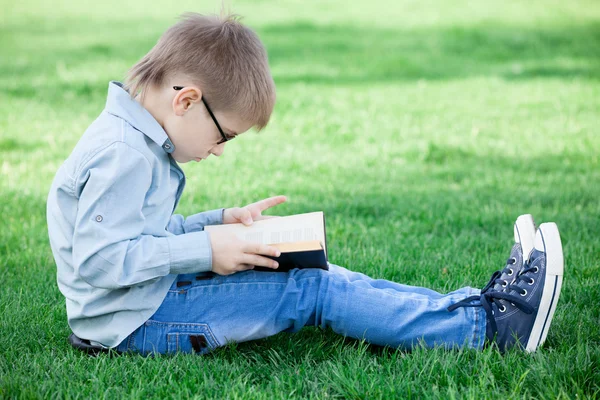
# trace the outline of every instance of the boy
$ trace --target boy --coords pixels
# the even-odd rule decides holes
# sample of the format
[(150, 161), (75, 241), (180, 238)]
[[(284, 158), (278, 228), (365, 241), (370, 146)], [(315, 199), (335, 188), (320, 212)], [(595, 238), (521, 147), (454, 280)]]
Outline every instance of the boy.
[(234, 19), (189, 14), (163, 34), (156, 46), (131, 69), (125, 85), (111, 81), (105, 111), (93, 122), (56, 175), (48, 197), (47, 212), (50, 242), (58, 270), (58, 285), (66, 300), (68, 322), (76, 336), (94, 345), (145, 354), (184, 352), (205, 353), (232, 340), (239, 342), (267, 337), (282, 331), (293, 332), (308, 324), (331, 328), (337, 333), (381, 345), (409, 348), (420, 343), (431, 346), (483, 348), (484, 344), (496, 343), (501, 350), (517, 346), (533, 352), (545, 340), (561, 289), (563, 265), (561, 243), (556, 224), (542, 224), (536, 232), (531, 215), (520, 216), (515, 223), (515, 243), (505, 269), (494, 274), (484, 289), (462, 288), (445, 296), (428, 289), (379, 280), (331, 264), (328, 272), (319, 269), (295, 270), (286, 273), (252, 271), (254, 266), (277, 268), (277, 264), (265, 256), (278, 256), (276, 248), (250, 243), (226, 235), (208, 234), (202, 230), (208, 224), (251, 223), (265, 210), (286, 200), (280, 195), (244, 207), (208, 211), (185, 218), (173, 214), (186, 182), (179, 164), (221, 155), (227, 142), (254, 126), (260, 130), (267, 124), (275, 102), (275, 87), (268, 68), (266, 53), (257, 35)]

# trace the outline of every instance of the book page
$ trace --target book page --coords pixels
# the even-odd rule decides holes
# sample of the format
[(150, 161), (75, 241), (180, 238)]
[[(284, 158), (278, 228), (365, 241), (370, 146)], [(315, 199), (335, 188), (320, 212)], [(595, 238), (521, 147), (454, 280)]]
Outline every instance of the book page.
[(308, 251), (323, 250), (323, 246), (321, 242), (316, 240), (311, 241), (305, 241), (286, 243), (271, 243), (270, 245), (277, 248), (282, 252), (301, 252)]
[(323, 245), (326, 250), (326, 244), (324, 218), (323, 212), (314, 212), (312, 213), (300, 214), (257, 221), (250, 226), (246, 226), (242, 224), (212, 225), (205, 227), (205, 231), (209, 232), (214, 231), (225, 231), (234, 234), (243, 240), (257, 243), (270, 244), (305, 241), (319, 240)]

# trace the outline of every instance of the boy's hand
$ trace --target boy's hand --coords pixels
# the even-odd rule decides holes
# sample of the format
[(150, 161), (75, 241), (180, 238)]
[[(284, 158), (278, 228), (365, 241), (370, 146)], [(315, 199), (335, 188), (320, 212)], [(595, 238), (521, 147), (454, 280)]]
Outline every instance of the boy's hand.
[(252, 269), (256, 266), (261, 266), (275, 269), (279, 266), (277, 262), (264, 256), (265, 255), (279, 257), (280, 253), (279, 249), (262, 244), (249, 242), (240, 240), (237, 236), (221, 232), (211, 232), (210, 239), (212, 251), (212, 271), (220, 275), (229, 275), (241, 271)]
[(225, 209), (223, 215), (223, 224), (242, 223), (247, 226), (251, 225), (254, 221), (271, 218), (275, 216), (263, 216), (261, 213), (267, 209), (285, 202), (288, 198), (280, 195), (261, 200), (241, 208), (239, 207)]

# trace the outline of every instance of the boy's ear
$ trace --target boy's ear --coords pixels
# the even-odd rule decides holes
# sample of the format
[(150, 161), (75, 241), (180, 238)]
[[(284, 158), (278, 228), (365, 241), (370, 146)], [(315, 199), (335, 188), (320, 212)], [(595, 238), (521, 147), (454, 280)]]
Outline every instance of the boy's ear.
[(185, 114), (193, 105), (200, 102), (202, 97), (202, 92), (198, 87), (192, 86), (185, 86), (182, 90), (178, 91), (173, 99), (172, 104), (173, 109), (176, 115), (181, 116)]

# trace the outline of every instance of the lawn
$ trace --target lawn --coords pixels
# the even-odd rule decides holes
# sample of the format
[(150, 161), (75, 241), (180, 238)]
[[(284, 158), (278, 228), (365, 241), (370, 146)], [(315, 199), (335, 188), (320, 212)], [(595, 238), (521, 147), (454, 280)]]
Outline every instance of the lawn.
[(250, 132), (228, 145), (222, 158), (183, 165), (189, 182), (177, 212), (185, 215), (209, 209), (242, 205), (271, 195), (286, 194), (290, 200), (273, 212), (281, 215), (321, 210), (327, 215), (330, 262), (373, 276), (448, 292), (464, 285), (482, 287), (494, 270), (502, 268), (512, 246), (512, 223), (519, 214), (532, 213), (537, 223), (553, 221), (559, 225), (565, 253), (564, 288), (546, 344), (534, 355), (512, 350), (503, 356), (491, 348), (481, 352), (416, 349), (410, 352), (372, 346), (311, 327), (296, 334), (281, 334), (259, 341), (226, 346), (206, 356), (140, 357), (89, 357), (70, 348), (64, 300), (56, 285), (55, 267), (47, 238), (45, 199), (55, 172), (104, 105), (109, 80), (121, 80), (129, 67), (145, 54), (182, 11), (216, 12), (218, 2), (164, 1), (48, 2), (29, 0), (4, 6), (0, 21), (0, 260), (3, 287), (0, 291), (0, 398), (374, 398), (600, 398), (600, 4), (596, 1), (355, 1), (329, 0), (310, 3), (292, 0), (235, 1), (230, 5), (264, 39), (278, 90), (278, 102), (270, 125), (260, 133)]

